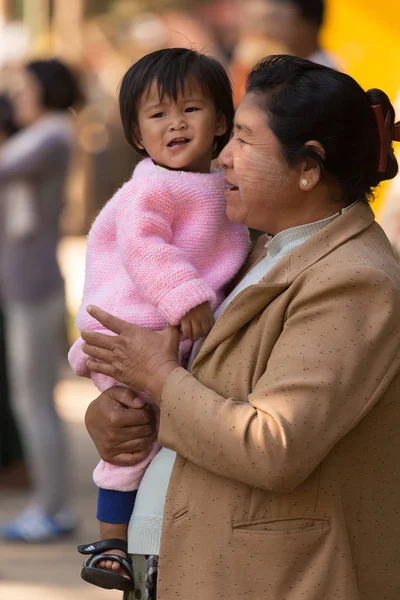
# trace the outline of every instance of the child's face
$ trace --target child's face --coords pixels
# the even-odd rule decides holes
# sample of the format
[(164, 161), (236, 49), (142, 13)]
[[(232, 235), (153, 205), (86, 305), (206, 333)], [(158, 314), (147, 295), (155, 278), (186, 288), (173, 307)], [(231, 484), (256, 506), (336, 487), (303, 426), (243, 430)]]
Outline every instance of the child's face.
[(222, 135), (226, 132), (225, 118), (217, 116), (215, 107), (211, 99), (205, 95), (200, 85), (193, 81), (184, 91), (177, 96), (177, 102), (165, 95), (161, 101), (155, 81), (142, 96), (138, 110), (138, 127), (135, 127), (134, 133), (137, 140), (156, 164), (172, 169), (199, 172), (209, 172), (211, 162), (215, 137)]

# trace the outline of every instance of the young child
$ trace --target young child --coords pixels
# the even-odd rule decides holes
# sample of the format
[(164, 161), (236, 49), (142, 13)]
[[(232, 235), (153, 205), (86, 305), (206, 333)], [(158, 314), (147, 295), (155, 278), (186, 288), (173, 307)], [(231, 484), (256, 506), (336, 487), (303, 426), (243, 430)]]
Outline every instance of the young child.
[[(223, 298), (224, 287), (234, 276), (247, 256), (249, 245), (247, 228), (229, 222), (225, 213), (223, 172), (210, 170), (212, 159), (218, 155), (230, 137), (234, 112), (230, 82), (222, 65), (216, 60), (191, 50), (179, 48), (156, 51), (141, 59), (130, 68), (123, 78), (120, 91), (120, 111), (126, 139), (139, 153), (148, 157), (137, 166), (132, 176), (105, 206), (93, 224), (88, 238), (86, 275), (82, 304), (77, 317), (77, 327), (100, 330), (101, 326), (89, 316), (85, 309), (88, 304), (95, 304), (121, 318), (147, 328), (162, 330), (168, 324), (182, 326), (181, 357), (190, 347), (190, 342), (206, 335), (214, 323), (213, 312)], [(83, 565), (82, 578), (103, 588), (132, 589), (132, 572), (127, 553), (127, 524), (131, 515), (138, 486), (145, 469), (160, 447), (156, 442), (150, 456), (134, 468), (118, 468), (100, 461), (93, 478), (99, 487), (98, 516), (102, 541), (77, 548), (81, 553), (94, 555)], [(101, 392), (117, 383), (110, 378), (88, 371), (80, 337), (71, 348), (68, 356), (75, 374), (91, 377)]]

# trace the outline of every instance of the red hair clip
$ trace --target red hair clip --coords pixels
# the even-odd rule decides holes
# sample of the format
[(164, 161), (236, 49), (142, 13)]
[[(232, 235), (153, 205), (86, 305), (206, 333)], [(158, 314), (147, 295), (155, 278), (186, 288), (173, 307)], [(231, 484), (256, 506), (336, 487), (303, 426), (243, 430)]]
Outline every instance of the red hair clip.
[(378, 172), (384, 172), (386, 171), (388, 155), (391, 147), (391, 142), (394, 141), (400, 142), (400, 122), (397, 123), (390, 129), (390, 115), (389, 111), (384, 119), (382, 104), (378, 104), (371, 107), (373, 111), (378, 127), (380, 142), (380, 148), (378, 166)]

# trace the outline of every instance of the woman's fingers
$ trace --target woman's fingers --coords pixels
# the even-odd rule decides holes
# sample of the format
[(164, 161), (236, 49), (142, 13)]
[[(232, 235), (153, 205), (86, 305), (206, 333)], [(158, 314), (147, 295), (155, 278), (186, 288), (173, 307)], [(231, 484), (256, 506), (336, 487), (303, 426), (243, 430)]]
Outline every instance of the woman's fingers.
[[(127, 412), (123, 410), (124, 407), (128, 408), (132, 408), (137, 411), (143, 409), (149, 414), (153, 414), (152, 406), (145, 403), (147, 402), (136, 396), (136, 393), (132, 390), (124, 386), (114, 386), (107, 389), (107, 395), (117, 403), (116, 406), (123, 405), (122, 412), (127, 414), (131, 414), (129, 411)], [(134, 419), (140, 419), (141, 417), (137, 412)], [(148, 422), (148, 421), (143, 420), (143, 423)]]
[(86, 309), (89, 314), (100, 323), (107, 329), (117, 334), (122, 333), (126, 327), (130, 324), (123, 320), (116, 317), (94, 305), (89, 305)]
[(147, 450), (141, 452), (135, 453), (128, 453), (130, 452), (118, 454), (112, 457), (112, 460), (108, 460), (103, 457), (102, 458), (111, 464), (118, 466), (127, 467), (131, 467), (136, 465), (144, 461), (147, 457), (149, 453), (149, 449), (145, 449)]
[(92, 359), (88, 359), (87, 366), (90, 371), (102, 374), (113, 378), (118, 380), (116, 376), (116, 370), (114, 366), (110, 364)]
[(135, 430), (133, 433), (135, 439), (131, 439), (120, 442), (111, 435), (109, 441), (101, 447), (101, 457), (107, 462), (111, 464), (120, 464), (120, 457), (124, 455), (129, 458), (127, 464), (135, 465), (148, 456), (149, 453), (153, 444), (157, 438), (157, 434), (154, 432), (147, 436), (142, 438), (136, 438), (139, 433)]
[[(123, 387), (113, 386), (99, 395), (88, 407), (85, 417), (85, 424), (103, 459), (107, 460), (109, 454), (119, 450), (118, 446), (136, 439), (149, 438), (156, 435), (155, 416), (152, 407), (146, 403), (143, 407), (141, 400), (135, 408), (137, 400), (133, 391)], [(107, 459), (102, 453), (107, 453)]]
[(84, 341), (91, 346), (97, 346), (95, 347), (111, 350), (115, 347), (116, 340), (116, 336), (109, 335), (86, 329), (82, 329), (81, 336)]
[(98, 346), (91, 345), (85, 342), (82, 347), (83, 352), (92, 358), (98, 361), (102, 361), (109, 364), (112, 362), (112, 351), (102, 348)]
[[(157, 439), (157, 435), (153, 432), (149, 435), (141, 438), (132, 439), (118, 443), (114, 449), (115, 454), (124, 452), (135, 453), (141, 452), (146, 450), (149, 450), (154, 441)], [(136, 436), (138, 432), (135, 431), (134, 433)]]
[(127, 427), (121, 436), (117, 436), (122, 440), (118, 442), (117, 441), (119, 448), (126, 448), (125, 444), (130, 444), (134, 440), (140, 440), (140, 444), (144, 445), (139, 449), (144, 449), (146, 443), (146, 439), (150, 444), (157, 436), (154, 426), (149, 424), (149, 425), (138, 426), (132, 427)]
[[(135, 430), (141, 431), (141, 427), (147, 427), (153, 423), (155, 417), (151, 405), (146, 405), (142, 408), (137, 408), (133, 407), (128, 410), (124, 409), (117, 414), (114, 419), (112, 414), (109, 419), (113, 425), (115, 419), (115, 425), (121, 427), (124, 435), (129, 436)], [(136, 434), (131, 437), (143, 437), (149, 434), (151, 432), (146, 432), (142, 434)]]
[[(167, 363), (171, 366), (177, 362), (179, 339), (179, 334), (177, 330), (167, 330), (165, 334), (158, 331), (153, 331), (128, 323), (109, 314), (96, 307), (89, 307), (89, 313), (117, 335), (109, 335), (84, 329), (81, 334), (83, 339), (90, 348), (86, 348), (90, 357), (87, 366), (90, 371), (112, 377), (122, 384), (138, 392), (145, 391), (157, 403), (160, 399), (161, 390), (168, 371), (165, 367)], [(107, 350), (108, 354), (100, 351)], [(163, 377), (158, 373), (163, 372)]]
[(122, 445), (127, 444), (129, 445), (133, 440), (139, 439), (143, 440), (149, 438), (154, 435), (156, 435), (155, 428), (152, 420), (147, 424), (139, 426), (127, 426), (120, 429), (115, 428), (108, 431), (107, 440), (107, 444), (119, 449)]

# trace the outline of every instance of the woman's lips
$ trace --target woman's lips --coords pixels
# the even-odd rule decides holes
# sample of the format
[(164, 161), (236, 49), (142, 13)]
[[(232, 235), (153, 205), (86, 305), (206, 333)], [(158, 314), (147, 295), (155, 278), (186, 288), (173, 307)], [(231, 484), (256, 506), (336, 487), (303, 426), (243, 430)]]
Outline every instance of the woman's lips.
[(225, 190), (226, 191), (237, 191), (238, 189), (239, 188), (227, 180), (225, 179), (224, 178)]

